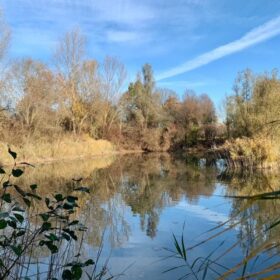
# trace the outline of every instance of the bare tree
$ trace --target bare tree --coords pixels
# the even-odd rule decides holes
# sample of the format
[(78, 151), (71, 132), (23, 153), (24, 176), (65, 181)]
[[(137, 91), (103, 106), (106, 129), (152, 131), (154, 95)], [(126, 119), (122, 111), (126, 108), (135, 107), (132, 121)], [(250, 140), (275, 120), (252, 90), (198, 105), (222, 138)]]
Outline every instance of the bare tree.
[(123, 87), (126, 77), (126, 73), (125, 66), (117, 58), (108, 56), (104, 60), (100, 73), (101, 85), (102, 85), (101, 90), (103, 99), (102, 113), (103, 111), (102, 122), (102, 135), (109, 133), (113, 125), (117, 120), (119, 116), (120, 112), (120, 108), (117, 108), (117, 100), (119, 99), (122, 87)]
[(53, 88), (54, 80), (52, 72), (47, 67), (47, 66), (37, 61), (29, 59), (15, 63), (11, 71), (14, 80), (13, 84), (14, 86), (13, 90), (18, 92), (18, 97), (19, 101), (16, 105), (16, 113), (23, 129), (26, 129), (29, 135), (32, 135), (39, 130), (47, 130), (51, 127), (55, 127), (55, 110), (54, 105), (56, 102), (56, 97)]
[(64, 79), (68, 81), (76, 82), (79, 77), (80, 69), (83, 63), (85, 56), (85, 49), (86, 39), (81, 33), (80, 29), (75, 29), (67, 33), (59, 42), (55, 51), (54, 56), (54, 62), (56, 66), (59, 73), (62, 74)]
[(75, 29), (65, 34), (65, 35), (58, 44), (54, 56), (54, 62), (56, 66), (58, 73), (58, 79), (60, 86), (61, 103), (60, 105), (61, 109), (65, 112), (64, 122), (68, 124), (64, 125), (76, 133), (80, 131), (79, 126), (81, 116), (83, 113), (81, 109), (82, 108), (79, 95), (79, 84), (81, 76), (81, 70), (83, 65), (85, 54), (85, 38), (78, 29)]

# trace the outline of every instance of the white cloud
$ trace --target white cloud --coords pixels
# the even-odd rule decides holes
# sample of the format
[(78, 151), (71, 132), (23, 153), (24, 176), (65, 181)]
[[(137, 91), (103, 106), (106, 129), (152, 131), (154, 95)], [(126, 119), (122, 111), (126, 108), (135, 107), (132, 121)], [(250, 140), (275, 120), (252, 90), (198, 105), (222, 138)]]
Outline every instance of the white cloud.
[(267, 40), (276, 36), (280, 34), (280, 16), (271, 20), (260, 26), (253, 29), (247, 33), (239, 39), (229, 43), (216, 48), (213, 50), (205, 53), (176, 67), (170, 69), (156, 76), (156, 80), (161, 80), (179, 75), (180, 74), (193, 70), (209, 63), (216, 60), (226, 56), (243, 50), (249, 47)]
[(220, 213), (222, 212), (215, 211), (208, 209), (201, 205), (193, 205), (189, 204), (184, 201), (180, 201), (175, 207), (178, 209), (181, 209), (192, 213), (200, 218), (205, 219), (212, 222), (223, 223), (225, 223), (230, 218), (224, 213)]
[(90, 3), (88, 7), (92, 9), (98, 20), (103, 21), (109, 21), (121, 24), (128, 24), (131, 26), (140, 25), (151, 19), (155, 17), (154, 10), (150, 6), (139, 4), (142, 3), (138, 1), (126, 0), (109, 0), (105, 1), (87, 1)]

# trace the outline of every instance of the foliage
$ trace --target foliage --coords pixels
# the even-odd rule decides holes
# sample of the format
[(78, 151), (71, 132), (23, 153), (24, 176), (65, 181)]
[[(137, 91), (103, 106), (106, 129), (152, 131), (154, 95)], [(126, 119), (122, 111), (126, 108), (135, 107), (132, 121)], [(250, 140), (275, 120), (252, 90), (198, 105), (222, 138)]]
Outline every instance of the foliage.
[(271, 139), (264, 137), (260, 137), (256, 138), (238, 138), (233, 141), (228, 141), (223, 145), (223, 149), (225, 149), (229, 155), (229, 161), (232, 160), (235, 166), (249, 167), (255, 167), (260, 168), (271, 167), (279, 162), (280, 154), (279, 146)]
[[(90, 279), (100, 279), (106, 274), (105, 266), (96, 278), (94, 273), (89, 274), (87, 268), (92, 267), (95, 272), (96, 264), (92, 259), (82, 260), (80, 257), (80, 251), (71, 259), (65, 257), (73, 248), (74, 243), (79, 242), (81, 249), (82, 239), (80, 241), (78, 236), (88, 229), (78, 221), (72, 218), (78, 207), (78, 197), (71, 195), (64, 196), (63, 194), (57, 193), (52, 196), (41, 197), (37, 192), (37, 185), (32, 184), (27, 191), (16, 184), (16, 179), (22, 176), (24, 172), (24, 165), (30, 165), (24, 162), (17, 164), (17, 154), (9, 148), (9, 153), (14, 162), (13, 166), (11, 170), (0, 168), (1, 183), (3, 188), (1, 192), (0, 203), (0, 245), (1, 249), (0, 260), (0, 279), (13, 278), (18, 278), (31, 279), (34, 269), (33, 259), (36, 259), (36, 251), (38, 247), (42, 250), (48, 249), (49, 258), (46, 271), (41, 271), (34, 274), (39, 277), (44, 274), (46, 279), (71, 279), (76, 280), (81, 279), (85, 272)], [(80, 191), (88, 191), (88, 188), (76, 186), (75, 190)]]
[(261, 75), (256, 75), (249, 69), (239, 73), (235, 82), (233, 89), (234, 89), (234, 93), (227, 98), (226, 107), (226, 124), (229, 137), (252, 137), (260, 133), (270, 138), (278, 139), (280, 130), (279, 122), (280, 118), (280, 82), (277, 71), (275, 70), (270, 73), (266, 73)]
[(260, 75), (255, 75), (251, 70), (247, 69), (238, 74), (233, 87), (233, 94), (228, 97), (226, 103), (226, 119), (227, 135), (230, 140), (223, 147), (224, 150), (223, 157), (225, 156), (230, 166), (259, 167), (270, 167), (278, 163), (280, 154), (279, 149), (280, 125), (280, 80), (278, 76), (278, 72), (274, 69), (271, 73), (267, 73)]
[[(214, 141), (216, 134), (216, 123), (217, 119), (213, 103), (206, 94), (198, 95), (194, 92), (187, 91), (183, 100), (179, 101), (174, 92), (163, 89), (157, 89), (155, 86), (151, 65), (145, 64), (142, 69), (142, 75), (139, 74), (135, 83), (131, 83), (128, 90), (121, 99), (121, 103), (123, 115), (124, 129), (128, 129), (133, 135), (141, 135), (141, 141), (143, 150), (156, 151), (174, 149), (197, 144), (201, 140)], [(164, 137), (164, 145), (161, 144)]]
[[(11, 61), (6, 69), (1, 69), (2, 75), (0, 79), (0, 138), (2, 142), (16, 145), (18, 149), (23, 143), (38, 142), (54, 142), (54, 139), (62, 140), (70, 135), (78, 138), (85, 134), (95, 139), (105, 139), (127, 149), (142, 149), (146, 151), (162, 151), (194, 145), (201, 140), (214, 141), (215, 137), (216, 114), (213, 103), (206, 94), (199, 96), (189, 90), (181, 103), (176, 97), (176, 93), (170, 90), (157, 87), (154, 77), (152, 66), (148, 64), (144, 64), (135, 81), (130, 83), (128, 88), (123, 94), (126, 77), (125, 65), (116, 58), (108, 56), (101, 62), (89, 57), (86, 51), (87, 47), (87, 40), (80, 30), (76, 28), (64, 34), (56, 45), (52, 62), (47, 64), (31, 58), (27, 58)], [(0, 59), (4, 59), (6, 51), (9, 45), (9, 29), (0, 21)]]

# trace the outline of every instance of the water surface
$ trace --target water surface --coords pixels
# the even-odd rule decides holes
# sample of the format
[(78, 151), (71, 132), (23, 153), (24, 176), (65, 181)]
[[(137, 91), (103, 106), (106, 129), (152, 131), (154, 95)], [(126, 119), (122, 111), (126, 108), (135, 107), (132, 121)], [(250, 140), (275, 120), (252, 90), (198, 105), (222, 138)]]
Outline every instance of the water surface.
[[(105, 262), (109, 256), (109, 268), (112, 275), (123, 274), (120, 279), (178, 279), (190, 271), (185, 267), (164, 273), (168, 269), (183, 264), (179, 258), (169, 257), (172, 253), (168, 250), (174, 250), (173, 233), (179, 239), (183, 232), (186, 247), (191, 247), (201, 242), (202, 244), (187, 251), (188, 261), (191, 265), (196, 258), (212, 255), (208, 258), (215, 261), (207, 273), (206, 279), (216, 279), (228, 269), (233, 268), (252, 252), (256, 252), (254, 257), (245, 264), (241, 264), (237, 272), (227, 277), (234, 280), (242, 274), (257, 272), (279, 262), (278, 248), (280, 237), (280, 230), (276, 227), (268, 231), (264, 230), (279, 218), (279, 200), (263, 200), (255, 201), (232, 198), (233, 195), (251, 195), (262, 192), (276, 190), (279, 184), (278, 175), (252, 174), (229, 174), (214, 166), (208, 167), (201, 161), (188, 160), (166, 154), (130, 155), (118, 157), (60, 163), (37, 166), (36, 169), (28, 168), (20, 184), (38, 183), (41, 194), (53, 194), (57, 192), (72, 194), (74, 187), (73, 178), (83, 178), (81, 185), (90, 187), (90, 194), (82, 194), (79, 199), (80, 210), (75, 215), (89, 227), (83, 246), (83, 257), (95, 257), (99, 246), (104, 243), (100, 263)], [(275, 244), (274, 248), (266, 251), (263, 245)], [(38, 252), (39, 257), (44, 257), (44, 252)], [(204, 242), (208, 238), (216, 234), (216, 237)], [(195, 279), (191, 274), (188, 279)]]

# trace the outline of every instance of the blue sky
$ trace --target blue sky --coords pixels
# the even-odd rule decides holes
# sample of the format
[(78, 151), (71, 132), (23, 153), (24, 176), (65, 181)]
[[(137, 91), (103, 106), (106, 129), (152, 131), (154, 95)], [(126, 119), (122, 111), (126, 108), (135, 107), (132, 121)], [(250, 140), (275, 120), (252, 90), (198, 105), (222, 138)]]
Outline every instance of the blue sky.
[(2, 6), (6, 19), (12, 30), (12, 42), (10, 55), (15, 58), (27, 56), (37, 58), (49, 63), (56, 43), (63, 33), (79, 26), (88, 39), (88, 56), (101, 60), (105, 55), (114, 55), (123, 61), (127, 67), (129, 79), (134, 79), (136, 73), (146, 61), (153, 65), (154, 70), (159, 86), (174, 89), (181, 95), (187, 87), (200, 93), (207, 92), (219, 107), (226, 93), (230, 93), (237, 72), (248, 67), (257, 72), (261, 72), (279, 67), (280, 61), (279, 51), (280, 43), (280, 1), (276, 0), (138, 0), (1, 0)]

